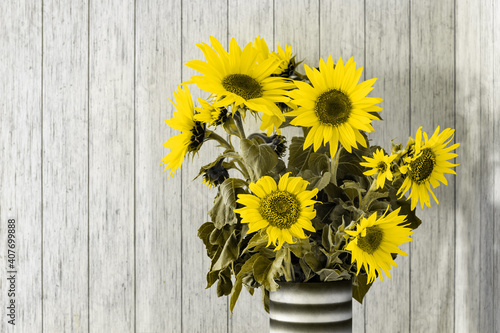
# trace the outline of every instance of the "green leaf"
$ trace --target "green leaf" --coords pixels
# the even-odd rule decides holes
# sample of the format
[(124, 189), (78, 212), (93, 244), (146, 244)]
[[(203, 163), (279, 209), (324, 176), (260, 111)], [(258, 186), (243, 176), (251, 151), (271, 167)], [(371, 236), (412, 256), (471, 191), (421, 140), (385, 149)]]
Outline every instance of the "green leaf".
[(329, 159), (325, 154), (311, 153), (308, 162), (308, 166), (310, 170), (314, 173), (318, 175), (321, 175), (328, 171), (330, 163)]
[(309, 239), (298, 239), (295, 243), (291, 244), (288, 245), (289, 248), (296, 257), (301, 258), (306, 254), (306, 253), (311, 251), (311, 245)]
[[(304, 137), (293, 137), (290, 144), (289, 149), (289, 158), (288, 165), (289, 169), (292, 173), (297, 174), (302, 168), (305, 163), (307, 163), (306, 159), (309, 153), (309, 149), (304, 150), (303, 146), (305, 139)], [(312, 147), (309, 148), (312, 149)]]
[(326, 251), (328, 252), (332, 252), (334, 247), (334, 235), (332, 229), (329, 225), (325, 225), (323, 229), (322, 236), (322, 244)]
[(344, 270), (342, 271), (338, 269), (332, 269), (324, 268), (319, 271), (316, 273), (320, 276), (320, 280), (323, 281), (327, 282), (332, 281), (337, 281), (346, 279), (350, 279), (350, 275), (349, 272)]
[[(230, 310), (232, 315), (232, 313), (235, 305), (239, 297), (245, 277), (250, 277), (253, 271), (253, 266), (255, 262), (260, 255), (258, 252), (249, 258), (242, 266), (240, 270), (236, 276), (235, 285), (234, 283), (233, 289), (231, 293), (230, 304)], [(248, 290), (253, 296), (253, 288)]]
[(352, 290), (352, 294), (353, 298), (357, 300), (358, 302), (362, 304), (363, 299), (366, 294), (370, 288), (373, 282), (371, 283), (367, 283), (368, 280), (366, 275), (357, 275), (353, 280)]
[(285, 254), (285, 250), (281, 250), (276, 253), (276, 257), (273, 261), (268, 259), (262, 255), (258, 257), (253, 266), (253, 270), (255, 279), (269, 291), (275, 291), (279, 289), (279, 285), (273, 280), (280, 275), (280, 270)]
[(234, 284), (231, 292), (230, 303), (230, 309), (231, 315), (233, 314), (233, 310), (239, 297), (240, 293), (242, 289), (242, 279), (236, 279), (235, 284)]
[(219, 271), (209, 271), (207, 274), (206, 278), (207, 280), (207, 284), (206, 289), (210, 288), (219, 278)]
[(236, 209), (236, 202), (238, 194), (245, 193), (244, 189), (242, 188), (248, 185), (245, 181), (237, 178), (227, 178), (220, 186), (220, 193), (223, 199), (224, 204), (231, 209)]
[(231, 274), (229, 269), (225, 269), (225, 270), (219, 272), (219, 281), (217, 287), (217, 296), (220, 297), (229, 295), (231, 293), (232, 287)]
[(253, 235), (248, 243), (246, 248), (242, 251), (242, 255), (253, 248), (256, 248), (258, 251), (260, 247), (266, 245), (268, 241), (267, 233), (262, 230)]
[(212, 221), (217, 229), (220, 229), (224, 227), (224, 225), (231, 225), (237, 223), (237, 219), (235, 214), (232, 208), (225, 204), (225, 200), (223, 196), (219, 192), (215, 198), (213, 207), (209, 211), (208, 213)]
[(248, 166), (253, 174), (255, 179), (258, 179), (265, 175), (275, 167), (278, 162), (278, 156), (271, 147), (266, 144), (258, 144), (255, 140), (243, 139), (240, 142), (241, 152), (242, 150), (242, 156), (245, 162)]
[(215, 228), (214, 224), (211, 222), (207, 222), (203, 224), (202, 224), (198, 230), (198, 236), (203, 242), (207, 249), (207, 255), (211, 256), (209, 254), (212, 250), (213, 246), (214, 245), (210, 243), (209, 239), (211, 234)]
[(324, 189), (330, 182), (331, 175), (329, 172), (325, 172), (322, 176), (318, 176), (313, 178), (310, 180), (310, 184), (307, 186), (307, 190), (311, 190), (314, 188), (316, 188), (320, 191)]
[(236, 235), (236, 230), (234, 230), (229, 237), (226, 242), (218, 259), (214, 265), (213, 264), (212, 270), (220, 270), (225, 268), (231, 264), (232, 262), (236, 261), (239, 255), (239, 250), (238, 241)]

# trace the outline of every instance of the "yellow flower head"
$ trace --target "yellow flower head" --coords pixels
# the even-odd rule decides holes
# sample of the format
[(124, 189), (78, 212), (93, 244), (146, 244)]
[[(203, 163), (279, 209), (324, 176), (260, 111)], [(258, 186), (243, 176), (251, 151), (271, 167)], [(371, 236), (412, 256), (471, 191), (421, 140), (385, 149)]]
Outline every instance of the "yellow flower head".
[(352, 263), (357, 262), (357, 273), (358, 275), (362, 266), (367, 273), (369, 283), (375, 280), (379, 276), (383, 281), (382, 269), (389, 278), (391, 277), (389, 270), (392, 266), (396, 267), (397, 265), (392, 258), (392, 253), (408, 256), (407, 254), (398, 248), (399, 245), (413, 240), (409, 236), (413, 233), (410, 228), (405, 227), (401, 225), (405, 220), (407, 216), (399, 215), (400, 208), (377, 219), (377, 212), (373, 213), (369, 218), (362, 218), (360, 222), (356, 226), (356, 230), (345, 230), (352, 238), (345, 248), (352, 253)]
[(378, 173), (376, 181), (377, 185), (377, 188), (384, 188), (385, 182), (386, 179), (392, 182), (393, 178), (393, 175), (391, 171), (391, 164), (397, 156), (396, 154), (389, 156), (384, 153), (382, 149), (377, 149), (375, 153), (373, 153), (373, 158), (362, 156), (368, 162), (361, 162), (360, 165), (370, 168), (373, 168), (363, 173), (369, 177)]
[(201, 107), (195, 107), (195, 110), (200, 113), (195, 114), (194, 119), (197, 121), (202, 122), (208, 124), (208, 126), (212, 126), (216, 127), (223, 124), (228, 118), (228, 112), (226, 108), (222, 107), (214, 107), (214, 105), (201, 98), (198, 98), (198, 102), (200, 103)]
[(249, 223), (249, 229), (248, 233), (252, 233), (261, 230), (266, 230), (269, 240), (267, 246), (272, 243), (277, 246), (275, 250), (279, 250), (285, 243), (294, 243), (293, 237), (303, 239), (308, 237), (304, 234), (303, 229), (313, 232), (316, 231), (312, 225), (311, 221), (316, 215), (314, 208), (316, 201), (311, 199), (317, 195), (318, 189), (307, 191), (306, 189), (308, 182), (299, 177), (289, 177), (289, 172), (281, 177), (277, 185), (274, 179), (268, 176), (261, 177), (256, 183), (252, 183), (248, 186), (253, 194), (239, 194), (237, 202), (245, 206), (242, 208), (236, 209), (235, 212), (240, 214), (243, 223)]
[(379, 119), (372, 113), (383, 110), (377, 104), (383, 100), (379, 98), (367, 97), (368, 93), (373, 89), (372, 85), (377, 79), (371, 79), (358, 84), (363, 68), (356, 69), (356, 64), (351, 57), (345, 65), (341, 57), (335, 65), (330, 55), (325, 63), (322, 58), (319, 63), (319, 70), (304, 65), (306, 73), (311, 85), (301, 81), (295, 81), (297, 89), (290, 92), (293, 102), (298, 105), (298, 109), (288, 113), (287, 116), (296, 117), (291, 121), (292, 125), (307, 127), (311, 127), (304, 144), (304, 149), (314, 144), (314, 151), (318, 150), (323, 143), (330, 143), (330, 155), (335, 157), (339, 142), (349, 152), (359, 143), (366, 148), (366, 142), (360, 131), (370, 132), (374, 129), (371, 125), (372, 119)]
[[(414, 141), (413, 156), (408, 157), (404, 160), (408, 163), (399, 169), (407, 175), (404, 181), (398, 192), (403, 196), (407, 191), (411, 190), (408, 200), (411, 199), (411, 208), (414, 210), (419, 200), (422, 209), (424, 205), (430, 208), (430, 201), (429, 192), (432, 196), (438, 205), (439, 203), (431, 188), (435, 188), (439, 186), (440, 182), (447, 185), (447, 181), (443, 173), (457, 174), (451, 168), (460, 164), (454, 164), (448, 161), (459, 155), (450, 152), (459, 147), (459, 143), (446, 147), (451, 141), (454, 135), (454, 130), (448, 128), (439, 133), (439, 125), (430, 139), (419, 127)], [(422, 132), (424, 137), (422, 141)]]
[(165, 121), (171, 128), (182, 132), (182, 133), (172, 137), (164, 143), (164, 147), (171, 149), (167, 155), (163, 157), (161, 165), (166, 164), (164, 170), (171, 169), (169, 177), (173, 176), (178, 168), (180, 168), (185, 156), (190, 153), (194, 155), (199, 150), (205, 139), (205, 125), (195, 120), (194, 117), (195, 112), (191, 95), (188, 87), (186, 85), (184, 91), (179, 85), (175, 96), (176, 104), (170, 100), (177, 110), (174, 114), (174, 117)]
[(289, 101), (287, 90), (294, 86), (291, 82), (283, 78), (271, 76), (280, 64), (274, 57), (258, 62), (259, 51), (249, 42), (242, 51), (234, 38), (230, 40), (229, 52), (225, 51), (219, 41), (215, 37), (210, 37), (212, 47), (205, 43), (196, 45), (203, 51), (206, 61), (197, 60), (187, 61), (186, 65), (202, 74), (191, 77), (190, 83), (195, 83), (200, 89), (212, 93), (216, 99), (214, 107), (227, 107), (232, 105), (233, 113), (240, 108), (247, 108), (252, 111), (261, 112), (269, 116), (275, 116), (284, 122), (284, 116), (276, 103)]

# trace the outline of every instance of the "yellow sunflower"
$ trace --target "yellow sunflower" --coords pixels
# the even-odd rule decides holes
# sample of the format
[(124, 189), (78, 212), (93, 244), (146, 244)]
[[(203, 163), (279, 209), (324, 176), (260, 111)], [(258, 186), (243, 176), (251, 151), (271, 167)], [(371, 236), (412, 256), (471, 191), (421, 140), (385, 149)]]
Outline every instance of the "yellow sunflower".
[(366, 97), (368, 93), (373, 89), (372, 85), (377, 79), (371, 79), (358, 84), (363, 68), (356, 69), (356, 64), (351, 57), (344, 66), (342, 58), (335, 65), (330, 55), (325, 63), (322, 58), (319, 63), (319, 70), (304, 65), (306, 73), (311, 85), (301, 81), (295, 81), (297, 88), (289, 93), (298, 108), (286, 115), (296, 117), (291, 121), (292, 125), (307, 127), (311, 127), (304, 144), (304, 149), (314, 144), (314, 151), (318, 150), (322, 143), (330, 143), (330, 153), (332, 157), (336, 154), (339, 142), (349, 152), (359, 143), (366, 148), (366, 142), (360, 130), (367, 132), (374, 131), (371, 125), (372, 119), (379, 119), (373, 113), (383, 110), (374, 104), (382, 102), (381, 98)]
[(293, 61), (291, 47), (292, 46), (286, 45), (284, 51), (279, 43), (277, 47), (277, 52), (270, 52), (267, 44), (264, 39), (259, 36), (254, 39), (254, 47), (259, 53), (257, 61), (259, 62), (269, 58), (269, 57), (274, 58), (279, 62), (279, 65), (272, 74), (276, 76), (281, 76), (282, 74), (289, 73), (290, 65), (293, 65)]
[(391, 171), (391, 165), (393, 161), (397, 156), (397, 153), (390, 156), (386, 155), (382, 149), (377, 149), (375, 153), (373, 153), (373, 158), (362, 156), (368, 162), (361, 162), (360, 165), (373, 169), (371, 169), (363, 173), (368, 176), (374, 175), (378, 173), (376, 180), (377, 188), (384, 188), (385, 182), (386, 179), (392, 182), (393, 178), (393, 175)]
[[(421, 126), (417, 131), (413, 147), (414, 155), (407, 159), (407, 165), (401, 169), (402, 173), (406, 173), (406, 177), (398, 192), (403, 196), (407, 191), (411, 189), (408, 199), (411, 199), (411, 208), (415, 209), (418, 201), (420, 200), (421, 209), (425, 205), (430, 208), (430, 201), (429, 192), (438, 205), (439, 203), (431, 188), (435, 188), (439, 186), (440, 182), (447, 185), (447, 181), (443, 173), (457, 174), (451, 168), (459, 165), (447, 161), (459, 155), (450, 152), (459, 147), (459, 143), (446, 147), (451, 141), (454, 135), (454, 130), (449, 128), (445, 129), (439, 134), (440, 127), (438, 126), (429, 140), (427, 133), (423, 132), (424, 142), (422, 139), (422, 133)], [(414, 140), (410, 138), (410, 141)]]
[(195, 109), (198, 113), (194, 116), (194, 120), (205, 123), (211, 126), (217, 127), (218, 125), (222, 125), (228, 118), (228, 112), (226, 108), (222, 107), (214, 107), (214, 105), (203, 99), (199, 98), (198, 97), (198, 101), (202, 107), (195, 107)]
[(392, 257), (392, 253), (408, 256), (408, 255), (397, 247), (400, 245), (413, 240), (409, 236), (413, 233), (410, 228), (405, 227), (401, 225), (405, 220), (407, 216), (399, 215), (400, 207), (398, 209), (377, 219), (377, 212), (373, 213), (369, 218), (362, 218), (360, 222), (356, 226), (356, 230), (345, 230), (352, 238), (346, 247), (346, 250), (350, 251), (352, 256), (352, 262), (357, 262), (357, 275), (363, 265), (368, 276), (369, 283), (375, 280), (378, 275), (383, 281), (382, 269), (390, 279), (390, 271), (391, 266), (397, 266)]
[(277, 185), (272, 177), (266, 176), (262, 177), (256, 183), (252, 183), (248, 186), (253, 194), (239, 194), (237, 202), (245, 206), (234, 211), (240, 214), (243, 223), (249, 223), (249, 229), (248, 233), (252, 233), (262, 229), (266, 230), (269, 240), (267, 246), (273, 243), (278, 251), (285, 243), (294, 243), (293, 237), (303, 239), (308, 237), (304, 234), (303, 229), (313, 232), (316, 231), (312, 225), (311, 221), (316, 215), (314, 208), (316, 201), (311, 199), (317, 195), (318, 189), (307, 191), (306, 188), (309, 183), (300, 177), (289, 177), (290, 172), (281, 177)]
[(214, 107), (226, 107), (232, 105), (233, 113), (240, 108), (247, 108), (253, 111), (261, 112), (270, 116), (275, 116), (284, 121), (284, 117), (276, 103), (281, 102), (285, 103), (290, 99), (286, 90), (294, 86), (291, 81), (280, 77), (271, 76), (280, 64), (275, 58), (270, 57), (258, 63), (259, 51), (249, 42), (242, 51), (233, 37), (230, 42), (229, 52), (225, 51), (219, 41), (215, 37), (210, 37), (212, 47), (205, 43), (196, 45), (202, 50), (207, 61), (197, 60), (187, 61), (186, 65), (202, 74), (191, 77), (190, 83), (194, 83), (201, 89), (215, 95), (216, 99)]
[(164, 143), (164, 147), (172, 149), (166, 156), (162, 158), (162, 163), (159, 165), (167, 164), (163, 171), (171, 168), (169, 177), (173, 176), (177, 169), (181, 167), (184, 157), (190, 153), (194, 155), (199, 150), (205, 139), (205, 124), (194, 120), (195, 111), (191, 95), (188, 87), (186, 85), (184, 91), (179, 85), (176, 93), (175, 91), (175, 98), (176, 104), (170, 100), (177, 110), (174, 114), (174, 117), (164, 121), (172, 128), (181, 131), (182, 133), (172, 137), (168, 141)]

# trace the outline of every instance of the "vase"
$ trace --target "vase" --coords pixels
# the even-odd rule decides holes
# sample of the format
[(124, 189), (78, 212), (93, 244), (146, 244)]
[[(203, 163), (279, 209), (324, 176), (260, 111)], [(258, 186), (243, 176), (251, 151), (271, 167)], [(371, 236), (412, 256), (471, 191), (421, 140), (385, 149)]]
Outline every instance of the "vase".
[(305, 332), (309, 333), (324, 332), (352, 332), (352, 280), (342, 280), (333, 282), (301, 283), (280, 282), (280, 290), (270, 293), (269, 299), (270, 329), (270, 333), (287, 332)]

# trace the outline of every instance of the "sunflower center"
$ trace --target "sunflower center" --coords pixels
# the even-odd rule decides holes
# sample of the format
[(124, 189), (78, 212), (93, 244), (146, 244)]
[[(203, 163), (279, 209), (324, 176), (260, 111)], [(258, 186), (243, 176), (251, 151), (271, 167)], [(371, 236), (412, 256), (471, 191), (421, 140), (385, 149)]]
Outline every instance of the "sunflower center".
[(352, 105), (349, 97), (342, 92), (336, 89), (332, 89), (322, 94), (317, 98), (316, 103), (315, 110), (318, 117), (323, 124), (329, 124), (335, 126), (345, 123), (348, 119), (352, 109)]
[(377, 169), (382, 173), (386, 171), (387, 169), (387, 165), (386, 163), (381, 161), (377, 165)]
[(197, 152), (203, 143), (204, 142), (205, 134), (205, 127), (204, 123), (195, 121), (195, 125), (191, 130), (192, 134), (188, 148), (189, 153), (190, 152)]
[(261, 204), (259, 208), (259, 211), (263, 218), (272, 226), (282, 229), (287, 229), (296, 223), (300, 215), (300, 204), (295, 195), (285, 191), (274, 191), (261, 200)]
[(262, 96), (262, 88), (258, 81), (251, 77), (247, 75), (243, 74), (232, 74), (225, 77), (222, 81), (222, 85), (226, 90), (239, 96), (247, 100), (258, 98)]
[(430, 148), (423, 149), (421, 154), (418, 158), (411, 162), (410, 166), (411, 170), (410, 177), (415, 183), (420, 184), (424, 182), (429, 179), (436, 164), (436, 158), (434, 154)]
[(379, 247), (383, 239), (383, 232), (381, 228), (377, 226), (366, 227), (366, 237), (358, 237), (358, 247), (366, 253), (371, 254), (375, 252)]

